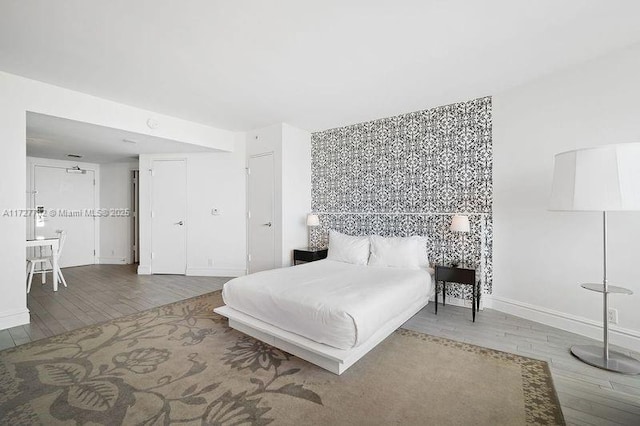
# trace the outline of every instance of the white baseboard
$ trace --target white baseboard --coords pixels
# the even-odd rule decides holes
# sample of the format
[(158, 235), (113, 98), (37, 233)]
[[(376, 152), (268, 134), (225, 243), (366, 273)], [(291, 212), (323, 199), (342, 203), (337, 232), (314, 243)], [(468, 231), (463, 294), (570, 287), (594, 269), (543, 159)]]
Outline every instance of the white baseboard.
[[(498, 296), (488, 295), (486, 307), (554, 327), (601, 341), (602, 341), (603, 326), (601, 322), (522, 302)], [(640, 332), (634, 330), (622, 328), (615, 325), (610, 325), (609, 330), (610, 343), (636, 351), (640, 351)]]
[(126, 264), (128, 263), (126, 258), (110, 257), (99, 257), (98, 259), (98, 263), (101, 264)]
[(10, 311), (0, 312), (0, 330), (2, 330), (22, 325), (29, 324), (30, 320), (29, 310), (26, 308), (17, 310)]
[(191, 268), (187, 268), (186, 273), (187, 276), (196, 276), (219, 277), (236, 277), (246, 275), (246, 270), (242, 269), (236, 269), (214, 268), (197, 268), (193, 267)]
[[(185, 276), (197, 276), (220, 277), (236, 277), (246, 275), (247, 271), (243, 269), (212, 268), (196, 268), (192, 267), (186, 269)], [(137, 272), (140, 275), (152, 275), (151, 265), (139, 265)]]

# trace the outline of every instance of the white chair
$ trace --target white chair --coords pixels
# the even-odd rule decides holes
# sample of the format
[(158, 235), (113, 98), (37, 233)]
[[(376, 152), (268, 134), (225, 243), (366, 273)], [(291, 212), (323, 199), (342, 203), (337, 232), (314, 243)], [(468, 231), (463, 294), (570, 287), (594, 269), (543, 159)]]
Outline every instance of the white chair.
[[(61, 271), (59, 265), (55, 271), (53, 269), (53, 252), (50, 256), (44, 256), (29, 258), (27, 260), (27, 268), (28, 278), (27, 293), (31, 292), (30, 291), (34, 273), (40, 273), (42, 278), (42, 284), (46, 284), (46, 273), (49, 272), (55, 273), (66, 288), (67, 284)], [(62, 230), (59, 230), (55, 232), (58, 236), (59, 242), (57, 254), (58, 258), (60, 258), (66, 238), (66, 232)], [(40, 265), (40, 270), (36, 271), (35, 269), (36, 265)], [(50, 267), (46, 267), (48, 263)]]

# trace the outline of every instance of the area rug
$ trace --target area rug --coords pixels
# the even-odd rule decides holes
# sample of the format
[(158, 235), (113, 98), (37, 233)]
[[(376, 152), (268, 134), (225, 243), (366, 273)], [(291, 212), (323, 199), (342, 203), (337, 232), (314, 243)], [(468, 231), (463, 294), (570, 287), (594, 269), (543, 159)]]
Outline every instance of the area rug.
[(211, 311), (222, 304), (220, 292), (215, 292), (0, 352), (0, 410), (3, 424), (105, 424), (264, 425), (268, 424), (357, 425), (394, 424), (475, 425), (564, 424), (547, 364), (541, 361), (400, 329), (339, 377), (307, 362), (230, 329), (225, 319)]

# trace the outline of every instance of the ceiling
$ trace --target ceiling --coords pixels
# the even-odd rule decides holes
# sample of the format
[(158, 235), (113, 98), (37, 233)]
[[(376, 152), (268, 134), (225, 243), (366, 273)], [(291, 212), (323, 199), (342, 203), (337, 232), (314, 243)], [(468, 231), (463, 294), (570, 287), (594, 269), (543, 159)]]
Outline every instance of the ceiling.
[(277, 1), (257, 0), (118, 0), (100, 1), (0, 0), (0, 70), (105, 98), (229, 130), (246, 130), (283, 121), (309, 130), (319, 130), (497, 93), (561, 68), (640, 42), (640, 2), (636, 0), (385, 0), (281, 0)]
[[(213, 152), (213, 149), (171, 140), (76, 121), (28, 112), (27, 117), (27, 155), (34, 157), (97, 163), (125, 162), (137, 160), (140, 154), (178, 153), (197, 152)], [(67, 157), (69, 154), (82, 155), (81, 159)]]

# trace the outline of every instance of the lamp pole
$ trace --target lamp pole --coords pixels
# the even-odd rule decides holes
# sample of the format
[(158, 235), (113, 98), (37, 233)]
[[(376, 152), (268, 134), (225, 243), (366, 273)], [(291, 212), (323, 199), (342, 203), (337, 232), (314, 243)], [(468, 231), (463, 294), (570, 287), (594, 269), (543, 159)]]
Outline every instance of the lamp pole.
[(584, 289), (602, 294), (602, 306), (603, 342), (598, 345), (575, 345), (571, 347), (571, 353), (580, 360), (595, 367), (625, 374), (640, 374), (640, 361), (619, 351), (610, 349), (609, 332), (609, 307), (608, 300), (610, 294), (632, 295), (633, 291), (625, 287), (609, 284), (608, 279), (607, 251), (608, 243), (608, 211), (640, 211), (640, 168), (636, 167), (640, 160), (640, 143), (614, 144), (568, 151), (555, 155), (554, 176), (550, 204), (551, 210), (602, 212), (602, 240), (603, 270), (602, 281), (595, 283), (584, 283), (579, 285)]
[(596, 284), (582, 284), (582, 287), (591, 291), (602, 292), (603, 296), (603, 346), (601, 347), (594, 345), (576, 345), (571, 347), (571, 353), (579, 359), (586, 363), (599, 368), (620, 373), (633, 375), (640, 374), (640, 361), (619, 352), (609, 350), (609, 332), (608, 301), (609, 293), (634, 294), (631, 290), (621, 287), (609, 285), (607, 275), (607, 211), (603, 211), (603, 280), (602, 285)]

